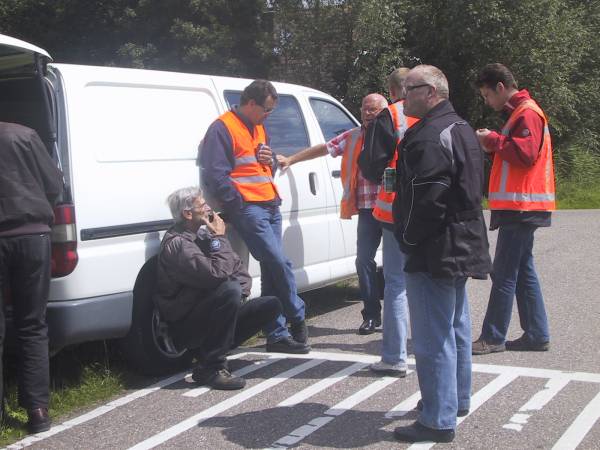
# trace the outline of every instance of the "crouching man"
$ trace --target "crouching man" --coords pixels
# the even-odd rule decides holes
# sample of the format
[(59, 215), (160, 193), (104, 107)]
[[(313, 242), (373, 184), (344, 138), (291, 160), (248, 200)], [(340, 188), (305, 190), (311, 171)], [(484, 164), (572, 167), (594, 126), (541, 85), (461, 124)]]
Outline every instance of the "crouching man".
[(232, 375), (227, 368), (226, 354), (252, 336), (281, 313), (281, 305), (277, 297), (262, 297), (246, 301), (251, 289), (251, 279), (225, 235), (226, 225), (220, 217), (212, 212), (198, 188), (190, 187), (177, 190), (168, 197), (167, 202), (176, 224), (168, 230), (162, 240), (158, 260), (158, 286), (156, 301), (161, 314), (167, 322), (176, 345), (193, 351), (199, 360), (191, 377), (198, 384), (226, 390), (242, 389), (246, 380)]

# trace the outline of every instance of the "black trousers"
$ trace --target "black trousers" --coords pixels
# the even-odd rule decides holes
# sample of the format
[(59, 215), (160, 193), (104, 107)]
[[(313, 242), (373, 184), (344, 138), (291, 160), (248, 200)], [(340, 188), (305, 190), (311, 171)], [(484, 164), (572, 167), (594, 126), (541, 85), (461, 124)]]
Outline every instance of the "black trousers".
[[(18, 355), (18, 397), (20, 406), (28, 410), (44, 407), (48, 407), (49, 395), (49, 363), (46, 315), (50, 278), (51, 243), (49, 234), (0, 237), (0, 378), (3, 370), (2, 357), (6, 329), (4, 307), (5, 302), (4, 293), (10, 292)], [(3, 378), (0, 382), (0, 394), (3, 394)]]
[(206, 368), (215, 369), (226, 367), (226, 355), (231, 349), (235, 348), (254, 335), (281, 313), (282, 309), (279, 299), (273, 296), (258, 297), (241, 304), (241, 288), (239, 282), (230, 280), (224, 282), (208, 296), (199, 301), (193, 310), (182, 320), (172, 323), (170, 328), (177, 345), (194, 351), (199, 360), (199, 365)]

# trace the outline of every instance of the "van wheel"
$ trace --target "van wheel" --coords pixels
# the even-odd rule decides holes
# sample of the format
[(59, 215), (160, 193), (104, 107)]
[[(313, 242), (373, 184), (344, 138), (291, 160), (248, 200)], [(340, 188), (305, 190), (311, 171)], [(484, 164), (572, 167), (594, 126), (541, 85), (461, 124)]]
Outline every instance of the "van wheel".
[(136, 281), (133, 293), (133, 307), (131, 328), (127, 336), (121, 340), (121, 347), (126, 358), (135, 370), (148, 375), (163, 375), (190, 367), (193, 356), (184, 348), (177, 348), (170, 335), (167, 324), (161, 320), (160, 313), (153, 301), (153, 295), (156, 289), (157, 256), (154, 256), (144, 265)]

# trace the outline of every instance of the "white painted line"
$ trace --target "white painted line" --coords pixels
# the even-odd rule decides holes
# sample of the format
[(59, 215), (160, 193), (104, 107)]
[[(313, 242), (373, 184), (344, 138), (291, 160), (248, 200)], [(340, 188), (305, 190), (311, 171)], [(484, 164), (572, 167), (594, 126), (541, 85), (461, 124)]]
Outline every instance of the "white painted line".
[[(505, 387), (518, 377), (518, 375), (513, 373), (504, 373), (497, 377), (472, 396), (471, 401), (471, 407), (467, 416), (457, 418), (457, 427), (461, 423), (495, 394)], [(432, 442), (422, 442), (411, 445), (408, 449), (411, 450), (425, 450), (432, 447), (436, 444)]]
[(34, 443), (50, 437), (76, 426), (84, 423), (98, 417), (119, 407), (143, 397), (164, 387), (179, 381), (187, 376), (186, 372), (182, 372), (162, 380), (146, 388), (134, 392), (128, 395), (112, 401), (89, 412), (70, 420), (66, 421), (59, 425), (54, 426), (48, 431), (29, 436), (6, 447), (8, 449), (20, 449), (31, 445)]
[(173, 426), (147, 439), (130, 448), (132, 450), (150, 449), (165, 442), (210, 418), (240, 404), (240, 403), (261, 393), (289, 379), (326, 361), (322, 359), (313, 359), (286, 371), (245, 390)]
[(270, 448), (280, 448), (293, 445), (301, 441), (311, 434), (330, 422), (336, 417), (351, 409), (360, 403), (394, 382), (399, 378), (396, 377), (383, 377), (360, 390), (335, 405), (323, 413), (326, 415), (312, 419), (309, 423), (294, 430), (287, 435), (277, 440)]
[(277, 405), (279, 407), (290, 407), (298, 404), (324, 390), (354, 373), (368, 366), (366, 363), (355, 363), (320, 381), (295, 394)]
[(553, 450), (569, 450), (574, 449), (578, 446), (600, 417), (600, 393), (598, 393), (586, 406), (553, 447)]
[[(248, 374), (265, 367), (277, 361), (281, 361), (281, 358), (274, 358), (270, 357), (261, 361), (254, 361), (254, 362), (238, 370), (233, 372), (233, 376), (241, 377)], [(211, 388), (207, 387), (197, 387), (199, 388), (192, 389), (182, 394), (183, 396), (195, 398), (211, 390)]]
[(418, 402), (421, 398), (421, 392), (417, 391), (405, 400), (393, 407), (390, 411), (385, 414), (385, 418), (389, 418), (388, 419), (401, 417), (405, 415), (410, 411), (414, 410)]
[(507, 424), (503, 425), (503, 428), (516, 430), (520, 432), (531, 416), (531, 414), (524, 414), (525, 412), (530, 411), (540, 410), (549, 402), (553, 399), (555, 395), (559, 392), (568, 384), (570, 380), (566, 378), (553, 378), (548, 381), (542, 390), (533, 395), (529, 401), (519, 409), (519, 413), (513, 415)]

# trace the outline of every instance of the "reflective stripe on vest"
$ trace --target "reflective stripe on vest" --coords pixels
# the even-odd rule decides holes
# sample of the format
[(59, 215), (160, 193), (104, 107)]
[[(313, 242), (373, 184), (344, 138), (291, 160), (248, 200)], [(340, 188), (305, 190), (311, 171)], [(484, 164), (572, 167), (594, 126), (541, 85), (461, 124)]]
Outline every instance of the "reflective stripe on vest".
[(527, 109), (531, 109), (539, 115), (544, 122), (542, 144), (537, 161), (532, 167), (525, 168), (511, 165), (495, 154), (490, 176), (488, 200), (490, 209), (504, 210), (550, 211), (555, 209), (555, 197), (554, 170), (552, 158), (552, 147), (547, 119), (539, 106), (531, 98), (518, 105), (511, 115), (501, 131), (502, 135), (509, 136), (515, 122), (522, 112)]
[(230, 179), (245, 201), (268, 201), (273, 199), (279, 194), (273, 180), (271, 167), (258, 162), (256, 158), (256, 149), (258, 145), (266, 143), (266, 134), (263, 125), (254, 126), (253, 135), (239, 117), (233, 111), (228, 111), (219, 117), (228, 130), (232, 140), (234, 163), (234, 167), (230, 174)]
[(361, 127), (357, 127), (351, 130), (350, 138), (346, 140), (342, 160), (341, 178), (343, 187), (343, 192), (340, 207), (340, 217), (344, 219), (350, 219), (353, 215), (358, 214), (356, 188), (357, 190), (358, 166), (358, 157), (362, 149), (364, 137)]
[[(394, 127), (396, 140), (396, 150), (400, 142), (403, 137), (406, 130), (416, 123), (418, 119), (405, 116), (403, 110), (403, 101), (398, 101), (388, 106)], [(373, 211), (373, 215), (377, 220), (388, 223), (393, 223), (392, 207), (395, 197), (395, 192), (386, 192), (383, 188), (383, 184), (379, 184), (377, 199)], [(398, 154), (395, 150), (394, 155), (386, 167), (395, 168), (397, 162)]]

